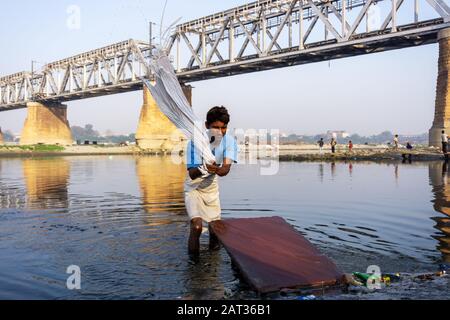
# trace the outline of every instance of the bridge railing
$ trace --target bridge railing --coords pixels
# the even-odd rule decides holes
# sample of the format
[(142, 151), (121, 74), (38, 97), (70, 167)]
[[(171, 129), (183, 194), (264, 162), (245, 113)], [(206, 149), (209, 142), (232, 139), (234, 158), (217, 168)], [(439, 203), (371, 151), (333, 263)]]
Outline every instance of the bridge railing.
[[(256, 57), (260, 58), (275, 56), (281, 52), (306, 50), (315, 45), (332, 42), (339, 44), (357, 39), (364, 35), (372, 36), (401, 34), (407, 26), (413, 26), (413, 29), (450, 22), (450, 9), (445, 0), (331, 0), (327, 1), (307, 0), (265, 0), (252, 3), (179, 25), (169, 41), (168, 51), (174, 56), (176, 70), (181, 73), (196, 69), (207, 69), (217, 65), (237, 62)], [(425, 14), (421, 15), (422, 10)]]
[(129, 40), (45, 65), (40, 71), (35, 73), (23, 72), (0, 78), (0, 106), (4, 109), (10, 109), (23, 108), (27, 102), (32, 101), (72, 100), (111, 93), (119, 91), (126, 91), (132, 86), (140, 83), (142, 77), (148, 77), (150, 73), (148, 65), (150, 55), (149, 44), (133, 40)]

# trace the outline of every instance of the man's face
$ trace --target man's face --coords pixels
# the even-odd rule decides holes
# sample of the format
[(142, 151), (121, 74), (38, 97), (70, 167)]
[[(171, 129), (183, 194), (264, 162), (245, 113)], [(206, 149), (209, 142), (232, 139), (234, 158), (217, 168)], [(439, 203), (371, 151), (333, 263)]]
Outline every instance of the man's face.
[(223, 137), (227, 132), (227, 124), (224, 124), (226, 123), (219, 121), (217, 121), (210, 124), (206, 122), (205, 125), (207, 129), (216, 131), (221, 133)]

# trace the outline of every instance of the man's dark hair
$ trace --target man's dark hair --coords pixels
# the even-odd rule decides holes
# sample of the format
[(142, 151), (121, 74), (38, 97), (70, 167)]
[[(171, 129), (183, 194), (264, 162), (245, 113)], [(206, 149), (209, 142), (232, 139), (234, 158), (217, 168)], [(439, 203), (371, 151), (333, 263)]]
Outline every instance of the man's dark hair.
[(215, 123), (213, 122), (220, 121), (224, 123), (224, 124), (228, 124), (230, 121), (230, 116), (227, 109), (223, 106), (219, 107), (217, 106), (213, 108), (207, 113), (207, 123), (210, 124)]

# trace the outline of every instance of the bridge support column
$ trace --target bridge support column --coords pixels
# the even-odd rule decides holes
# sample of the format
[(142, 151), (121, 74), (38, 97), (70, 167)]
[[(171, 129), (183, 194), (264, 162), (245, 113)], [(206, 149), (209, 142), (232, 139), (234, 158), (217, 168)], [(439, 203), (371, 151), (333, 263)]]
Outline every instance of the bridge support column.
[(73, 145), (73, 140), (68, 120), (67, 119), (67, 105), (57, 104), (46, 105), (35, 102), (31, 102), (27, 104), (28, 112), (24, 127), (22, 131), (20, 142), (21, 145), (31, 145), (42, 144), (53, 145), (57, 144), (62, 145)]
[(449, 134), (450, 126), (450, 27), (439, 32), (438, 36), (439, 46), (439, 51), (438, 74), (436, 93), (435, 114), (433, 125), (429, 132), (429, 142), (430, 146), (441, 147), (441, 133), (444, 129), (448, 135)]
[[(186, 140), (186, 138), (182, 132), (178, 130), (174, 124), (161, 112), (149, 89), (144, 86), (143, 94), (144, 96), (144, 103), (142, 108), (138, 127), (136, 135), (136, 144), (142, 149), (150, 152), (161, 153), (168, 153), (180, 151), (184, 150), (184, 145), (182, 142)], [(192, 104), (192, 88), (188, 86), (183, 88), (185, 94), (190, 104)]]

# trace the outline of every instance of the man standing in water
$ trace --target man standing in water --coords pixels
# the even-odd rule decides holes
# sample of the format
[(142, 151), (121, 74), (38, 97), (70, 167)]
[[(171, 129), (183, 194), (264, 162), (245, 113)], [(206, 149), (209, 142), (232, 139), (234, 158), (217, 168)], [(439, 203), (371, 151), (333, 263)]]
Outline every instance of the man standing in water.
[[(228, 175), (231, 169), (232, 164), (237, 162), (237, 158), (238, 150), (235, 138), (227, 134), (228, 125), (230, 121), (230, 115), (225, 107), (214, 107), (207, 113), (207, 119), (205, 124), (209, 134), (210, 139), (211, 149), (216, 159), (216, 163), (210, 165), (206, 164), (194, 146), (193, 140), (188, 143), (187, 154), (187, 165), (188, 173), (185, 184), (185, 199), (186, 209), (190, 219), (189, 253), (198, 255), (200, 247), (200, 238), (203, 228), (203, 222), (210, 223), (221, 219), (221, 209), (219, 193), (218, 177), (224, 177)], [(218, 247), (218, 239), (214, 234), (212, 229), (209, 225), (210, 241), (210, 249), (214, 249)]]

